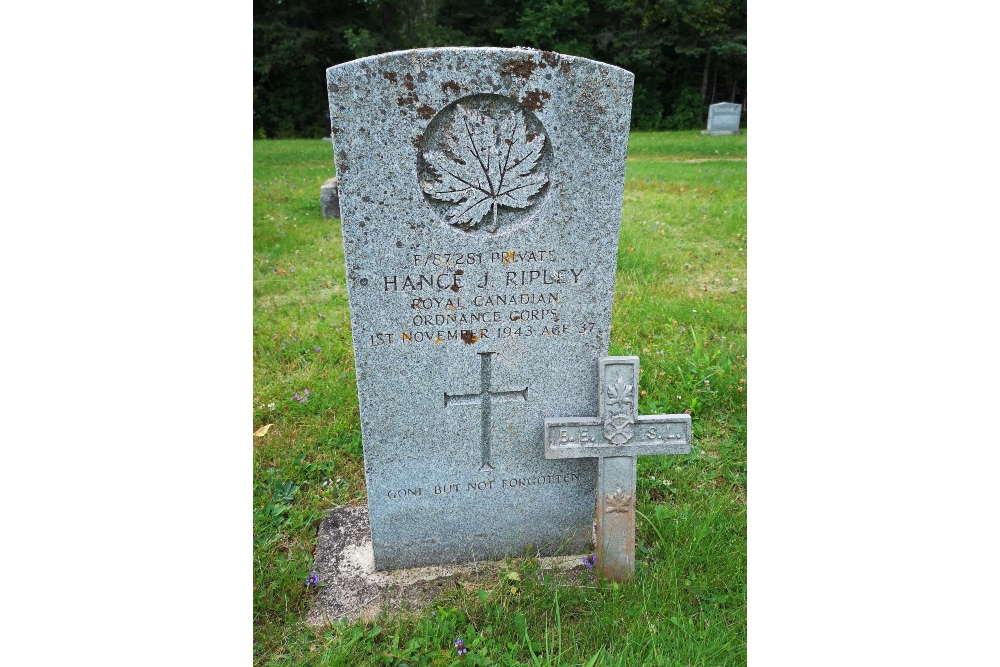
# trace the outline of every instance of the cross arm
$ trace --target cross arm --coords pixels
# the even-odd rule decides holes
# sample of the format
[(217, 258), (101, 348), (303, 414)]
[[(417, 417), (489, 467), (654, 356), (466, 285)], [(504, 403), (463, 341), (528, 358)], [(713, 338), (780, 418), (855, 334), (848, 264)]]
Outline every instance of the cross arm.
[(691, 416), (686, 414), (638, 416), (632, 426), (632, 436), (628, 442), (620, 445), (612, 443), (604, 436), (601, 419), (596, 418), (549, 418), (544, 420), (544, 453), (546, 459), (655, 455), (670, 454), (688, 454), (691, 449)]

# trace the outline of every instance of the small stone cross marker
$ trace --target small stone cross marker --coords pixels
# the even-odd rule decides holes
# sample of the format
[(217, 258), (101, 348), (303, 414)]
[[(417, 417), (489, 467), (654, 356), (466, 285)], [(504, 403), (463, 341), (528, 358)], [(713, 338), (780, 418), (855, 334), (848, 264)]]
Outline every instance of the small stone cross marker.
[(687, 414), (638, 416), (639, 358), (635, 356), (599, 358), (599, 405), (597, 418), (548, 418), (544, 420), (545, 458), (550, 459), (596, 457), (600, 460), (597, 493), (597, 563), (601, 574), (616, 581), (628, 580), (634, 572), (635, 554), (635, 513), (636, 457), (642, 455), (687, 454), (691, 448), (691, 418)]
[(490, 463), (491, 453), (490, 432), (492, 403), (515, 401), (519, 399), (526, 401), (528, 387), (516, 390), (491, 390), (492, 376), (492, 356), (496, 352), (479, 352), (481, 360), (480, 379), (481, 388), (479, 392), (474, 394), (444, 394), (444, 401), (445, 407), (452, 405), (481, 405), (481, 466), (478, 472), (487, 472), (495, 469)]

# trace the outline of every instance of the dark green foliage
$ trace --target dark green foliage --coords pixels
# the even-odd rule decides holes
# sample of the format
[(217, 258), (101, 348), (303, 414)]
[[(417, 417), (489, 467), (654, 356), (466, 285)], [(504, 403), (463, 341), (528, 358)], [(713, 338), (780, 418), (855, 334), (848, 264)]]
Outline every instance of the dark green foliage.
[(353, 59), (353, 55), (338, 24), (362, 20), (365, 10), (363, 2), (338, 0), (327, 4), (313, 0), (254, 0), (254, 132), (257, 137), (262, 130), (269, 137), (320, 137), (329, 132), (325, 79), (325, 69), (335, 63)]
[(672, 106), (674, 111), (664, 122), (665, 128), (669, 130), (681, 130), (696, 129), (702, 125), (708, 106), (703, 102), (700, 92), (693, 88), (682, 88)]
[(256, 137), (317, 137), (328, 133), (329, 126), (324, 72), (327, 67), (357, 58), (393, 50), (439, 46), (526, 46), (591, 58), (626, 68), (636, 75), (632, 126), (639, 129), (686, 129), (703, 126), (708, 104), (721, 101), (746, 102), (746, 0), (255, 0), (254, 31), (254, 132)]
[(586, 0), (527, 0), (519, 13), (516, 26), (498, 29), (497, 33), (501, 41), (497, 46), (531, 46), (535, 48), (586, 57), (594, 58), (589, 33), (589, 7)]

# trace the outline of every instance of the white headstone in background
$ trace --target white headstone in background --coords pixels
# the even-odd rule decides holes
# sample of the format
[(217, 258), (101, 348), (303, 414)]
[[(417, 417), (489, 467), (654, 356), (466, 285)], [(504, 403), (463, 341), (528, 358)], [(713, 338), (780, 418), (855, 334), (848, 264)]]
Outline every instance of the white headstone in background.
[(739, 134), (742, 105), (731, 103), (717, 103), (709, 106), (708, 128), (700, 134), (707, 135), (724, 135)]

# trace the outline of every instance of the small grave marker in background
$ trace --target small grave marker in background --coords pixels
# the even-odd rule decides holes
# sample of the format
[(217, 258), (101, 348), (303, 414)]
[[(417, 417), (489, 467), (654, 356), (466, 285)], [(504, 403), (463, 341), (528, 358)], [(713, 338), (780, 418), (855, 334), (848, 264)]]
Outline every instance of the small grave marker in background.
[(320, 193), (321, 213), (324, 219), (336, 218), (340, 218), (340, 208), (337, 182), (337, 178), (335, 177), (326, 180), (321, 186)]
[(740, 134), (740, 123), (742, 108), (742, 104), (728, 103), (718, 103), (709, 106), (709, 113), (707, 130), (700, 132), (704, 135), (725, 135)]

